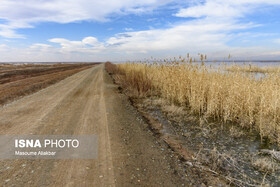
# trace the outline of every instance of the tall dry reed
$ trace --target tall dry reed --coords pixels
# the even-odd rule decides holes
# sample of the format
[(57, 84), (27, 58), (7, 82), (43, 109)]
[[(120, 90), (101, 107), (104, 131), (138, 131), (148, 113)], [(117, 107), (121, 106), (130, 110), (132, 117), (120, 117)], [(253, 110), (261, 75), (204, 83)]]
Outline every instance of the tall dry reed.
[(119, 79), (126, 88), (134, 91), (137, 96), (145, 96), (152, 93), (166, 99), (175, 104), (187, 107), (192, 113), (211, 118), (224, 122), (233, 122), (247, 128), (254, 129), (258, 131), (262, 137), (267, 137), (271, 140), (280, 143), (280, 76), (276, 73), (271, 73), (257, 80), (254, 76), (242, 71), (226, 71), (224, 66), (215, 69), (204, 65), (204, 63), (193, 63), (191, 58), (185, 59), (180, 59), (162, 63), (127, 63), (118, 65), (119, 75)]

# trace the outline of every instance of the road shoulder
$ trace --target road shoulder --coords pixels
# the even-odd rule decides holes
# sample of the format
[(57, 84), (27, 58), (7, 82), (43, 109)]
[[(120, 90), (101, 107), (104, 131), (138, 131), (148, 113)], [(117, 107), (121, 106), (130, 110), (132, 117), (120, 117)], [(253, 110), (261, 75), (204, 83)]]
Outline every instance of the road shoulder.
[(114, 168), (115, 178), (117, 186), (129, 186), (133, 185), (150, 186), (188, 186), (192, 182), (186, 178), (185, 172), (183, 172), (184, 168), (180, 168), (179, 160), (166, 145), (154, 136), (141, 116), (137, 111), (130, 103), (127, 97), (119, 92), (117, 88), (113, 83), (109, 75), (104, 71), (104, 94), (106, 105), (108, 123)]

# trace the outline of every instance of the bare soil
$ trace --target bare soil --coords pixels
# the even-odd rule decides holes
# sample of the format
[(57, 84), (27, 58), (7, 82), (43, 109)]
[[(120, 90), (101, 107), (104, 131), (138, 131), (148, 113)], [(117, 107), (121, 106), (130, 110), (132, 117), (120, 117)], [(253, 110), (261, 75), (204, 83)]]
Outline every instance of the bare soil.
[(93, 66), (97, 64), (93, 63), (80, 63), (78, 64), (56, 64), (36, 65), (32, 64), (26, 65), (18, 65), (4, 64), (0, 64), (0, 105), (7, 103), (20, 97), (20, 96), (24, 96), (35, 92), (39, 90), (57, 82), (80, 71), (84, 70)]

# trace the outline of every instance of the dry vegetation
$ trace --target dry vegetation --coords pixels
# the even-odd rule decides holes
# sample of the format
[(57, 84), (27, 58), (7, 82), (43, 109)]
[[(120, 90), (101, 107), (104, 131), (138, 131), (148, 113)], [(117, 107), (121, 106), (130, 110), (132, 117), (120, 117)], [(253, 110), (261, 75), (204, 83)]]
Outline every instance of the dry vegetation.
[(32, 65), (34, 64), (26, 65), (18, 65), (2, 64), (0, 67), (0, 105), (4, 104), (17, 98), (21, 96), (27, 95), (46, 87), (59, 81), (67, 77), (85, 69), (93, 66), (95, 64), (64, 64), (42, 65)]
[(256, 169), (260, 171), (265, 172), (273, 173), (279, 169), (279, 165), (275, 162), (275, 160), (270, 158), (264, 157), (259, 157), (257, 158), (253, 158), (251, 162), (252, 162), (252, 164)]
[(117, 65), (112, 73), (115, 73), (115, 79), (131, 96), (138, 97), (143, 97), (151, 95), (155, 95), (167, 100), (175, 105), (185, 107), (190, 113), (220, 121), (224, 123), (229, 122), (240, 125), (245, 128), (257, 130), (260, 134), (262, 138), (269, 138), (271, 141), (280, 143), (280, 74), (272, 71), (264, 77), (257, 79), (251, 74), (246, 73), (246, 71), (225, 71), (224, 65), (217, 69), (205, 66), (202, 58), (201, 64), (197, 63), (193, 63), (191, 58), (185, 59), (179, 58), (172, 61), (168, 60), (163, 63), (127, 63)]
[(257, 73), (280, 73), (280, 66), (270, 67), (259, 67), (255, 65), (249, 64), (250, 65), (243, 64), (245, 65), (238, 65), (234, 64), (236, 65), (232, 65), (226, 68), (227, 71), (236, 72), (240, 72)]

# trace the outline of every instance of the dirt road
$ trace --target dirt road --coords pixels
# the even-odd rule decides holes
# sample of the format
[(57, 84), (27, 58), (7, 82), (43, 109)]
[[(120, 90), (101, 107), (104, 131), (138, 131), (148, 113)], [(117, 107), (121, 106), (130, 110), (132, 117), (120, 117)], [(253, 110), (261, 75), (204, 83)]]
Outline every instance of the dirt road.
[(159, 146), (157, 140), (147, 129), (145, 124), (135, 109), (129, 103), (126, 97), (118, 93), (117, 87), (113, 85), (109, 76), (105, 72), (103, 64), (98, 66), (82, 71), (32, 95), (23, 98), (1, 108), (0, 111), (0, 134), (16, 134), (55, 135), (62, 134), (66, 135), (73, 134), (97, 134), (99, 143), (98, 148), (98, 159), (78, 160), (64, 159), (58, 160), (0, 160), (0, 186), (119, 186), (179, 186), (188, 184), (188, 180), (182, 179), (179, 174), (175, 174), (172, 155), (167, 154), (165, 148)]

